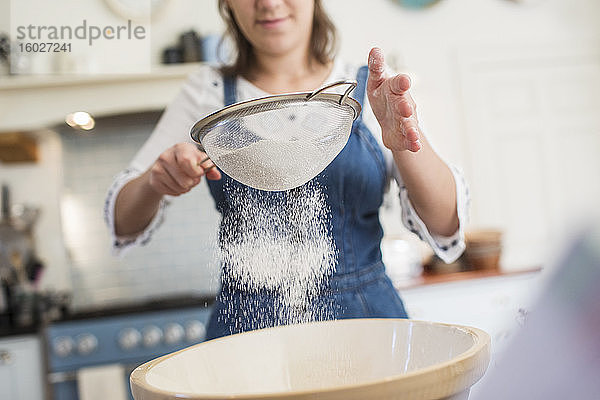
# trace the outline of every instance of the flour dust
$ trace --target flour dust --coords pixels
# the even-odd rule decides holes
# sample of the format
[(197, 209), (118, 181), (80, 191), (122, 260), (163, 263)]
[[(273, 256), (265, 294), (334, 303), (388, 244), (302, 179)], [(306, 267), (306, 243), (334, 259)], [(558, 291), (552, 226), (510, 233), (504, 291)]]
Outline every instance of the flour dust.
[(233, 149), (219, 154), (212, 160), (229, 175), (253, 187), (265, 190), (284, 190), (294, 188), (305, 183), (324, 169), (330, 160), (322, 147), (307, 141), (286, 141), (260, 140), (243, 147)]
[(292, 324), (333, 318), (334, 306), (323, 294), (336, 263), (336, 249), (329, 227), (331, 216), (324, 194), (318, 184), (310, 182), (306, 185), (284, 192), (263, 192), (239, 185), (228, 185), (227, 192), (230, 197), (230, 220), (224, 221), (221, 235), (219, 257), (223, 266), (222, 285), (233, 290), (227, 291), (223, 300), (229, 307), (220, 317), (233, 326), (232, 333), (284, 324)]

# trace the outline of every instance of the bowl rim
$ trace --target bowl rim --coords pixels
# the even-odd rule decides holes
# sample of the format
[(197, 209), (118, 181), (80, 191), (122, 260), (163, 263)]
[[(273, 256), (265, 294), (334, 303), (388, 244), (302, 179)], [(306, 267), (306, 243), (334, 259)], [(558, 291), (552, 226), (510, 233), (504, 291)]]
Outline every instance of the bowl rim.
[[(326, 393), (341, 393), (358, 389), (367, 390), (371, 387), (385, 385), (395, 386), (401, 382), (414, 392), (423, 394), (418, 399), (434, 399), (459, 393), (471, 386), (481, 378), (487, 369), (490, 359), (491, 338), (487, 332), (471, 326), (413, 319), (391, 318), (354, 318), (348, 319), (331, 320), (310, 322), (301, 325), (335, 323), (359, 323), (356, 321), (392, 321), (404, 323), (414, 323), (427, 325), (444, 326), (459, 329), (473, 337), (474, 341), (473, 345), (464, 352), (447, 361), (422, 368), (413, 371), (359, 383), (315, 389), (310, 389), (282, 392), (265, 392), (221, 394), (178, 392), (167, 391), (152, 385), (145, 379), (148, 372), (158, 364), (185, 351), (243, 334), (258, 334), (262, 332), (293, 327), (295, 325), (284, 325), (250, 331), (222, 337), (199, 343), (165, 355), (149, 361), (135, 368), (130, 375), (130, 384), (133, 395), (140, 394), (139, 399), (158, 400), (169, 399), (214, 400), (237, 399), (241, 400), (286, 398), (292, 399)], [(438, 389), (432, 388), (420, 389), (426, 382), (437, 385)], [(460, 374), (463, 378), (458, 382), (453, 384), (449, 383)]]

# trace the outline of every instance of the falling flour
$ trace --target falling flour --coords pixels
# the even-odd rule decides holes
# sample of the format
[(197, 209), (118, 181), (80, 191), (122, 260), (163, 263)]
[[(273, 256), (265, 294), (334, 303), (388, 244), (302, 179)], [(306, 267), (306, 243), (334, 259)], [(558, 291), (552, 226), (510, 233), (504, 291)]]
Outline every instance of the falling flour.
[(233, 305), (221, 318), (237, 318), (235, 324), (243, 325), (250, 320), (255, 321), (249, 329), (257, 329), (275, 325), (298, 323), (331, 318), (332, 308), (331, 304), (321, 301), (324, 288), (336, 265), (336, 249), (328, 228), (330, 223), (330, 212), (319, 184), (311, 182), (298, 188), (283, 192), (261, 192), (236, 184), (226, 187), (230, 200), (232, 220), (224, 221), (221, 237), (219, 256), (224, 267), (223, 284), (248, 293), (267, 293), (272, 305), (266, 307), (260, 301)]

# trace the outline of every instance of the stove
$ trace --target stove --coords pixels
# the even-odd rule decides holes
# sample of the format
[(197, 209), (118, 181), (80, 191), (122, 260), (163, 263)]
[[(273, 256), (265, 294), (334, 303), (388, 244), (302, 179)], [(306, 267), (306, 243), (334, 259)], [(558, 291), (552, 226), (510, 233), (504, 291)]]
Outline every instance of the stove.
[(205, 337), (205, 328), (209, 318), (214, 297), (205, 297), (181, 296), (181, 297), (157, 300), (135, 304), (127, 304), (113, 307), (82, 310), (51, 323), (45, 330), (49, 390), (52, 398), (63, 400), (79, 399), (78, 372), (84, 368), (102, 366), (118, 365), (123, 367), (123, 374), (129, 398), (132, 399), (129, 389), (129, 374), (138, 365), (162, 355), (170, 353), (203, 341)]

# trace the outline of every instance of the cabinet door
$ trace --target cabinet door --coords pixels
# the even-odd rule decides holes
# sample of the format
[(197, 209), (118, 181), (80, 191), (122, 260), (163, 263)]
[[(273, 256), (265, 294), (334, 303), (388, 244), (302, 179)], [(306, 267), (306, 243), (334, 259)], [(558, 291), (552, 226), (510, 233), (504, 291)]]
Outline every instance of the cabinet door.
[(34, 336), (24, 336), (22, 337), (13, 337), (0, 340), (0, 397), (4, 399), (27, 400), (42, 400), (44, 391), (40, 344), (39, 339)]
[(519, 326), (539, 292), (541, 277), (540, 273), (533, 273), (506, 277), (490, 278), (431, 285), (405, 290), (400, 293), (410, 318), (438, 322), (472, 326), (482, 329), (490, 334), (492, 342), (492, 353), (498, 353), (509, 340)]
[[(525, 320), (528, 312), (535, 303), (544, 285), (545, 275), (541, 273), (532, 273), (505, 277), (489, 278), (425, 286), (402, 291), (401, 294), (410, 318), (438, 322), (471, 326), (479, 328), (487, 332), (491, 338), (491, 360), (487, 370), (487, 374), (496, 367), (497, 358), (510, 344), (511, 340)], [(486, 376), (471, 389), (472, 394), (476, 392), (485, 380)]]
[(590, 214), (596, 212), (600, 195), (600, 96), (600, 48), (597, 43), (576, 46), (540, 45), (520, 48), (471, 50), (460, 56), (461, 86), (465, 110), (465, 142), (469, 156), (468, 178), (472, 194), (472, 221), (474, 225), (499, 227), (505, 231), (502, 261), (503, 268), (527, 268), (547, 262), (564, 243), (566, 234)]

